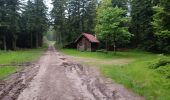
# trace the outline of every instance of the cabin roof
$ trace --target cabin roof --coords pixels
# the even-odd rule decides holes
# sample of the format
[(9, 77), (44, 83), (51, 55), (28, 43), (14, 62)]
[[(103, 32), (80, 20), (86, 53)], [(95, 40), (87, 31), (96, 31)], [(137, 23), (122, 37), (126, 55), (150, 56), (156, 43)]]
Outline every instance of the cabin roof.
[(74, 42), (76, 42), (83, 36), (87, 38), (90, 42), (95, 43), (99, 43), (99, 39), (98, 41), (97, 38), (91, 34), (86, 33), (82, 33), (80, 37)]

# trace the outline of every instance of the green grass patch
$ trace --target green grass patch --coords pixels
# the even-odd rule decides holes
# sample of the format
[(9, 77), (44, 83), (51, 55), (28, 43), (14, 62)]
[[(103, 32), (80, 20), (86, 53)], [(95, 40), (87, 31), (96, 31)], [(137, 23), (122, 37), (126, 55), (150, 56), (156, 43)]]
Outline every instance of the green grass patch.
[(16, 72), (17, 68), (16, 67), (12, 67), (8, 66), (9, 67), (0, 67), (0, 80), (15, 72)]
[(45, 50), (41, 48), (37, 49), (27, 50), (13, 51), (4, 52), (6, 51), (0, 51), (0, 64), (6, 64), (19, 63), (30, 62), (35, 60), (39, 58), (38, 57), (42, 54), (42, 52)]
[[(134, 59), (133, 61), (128, 64), (122, 65), (113, 65), (97, 64), (96, 62), (96, 66), (99, 66), (103, 75), (112, 79), (113, 81), (123, 85), (139, 94), (143, 96), (148, 100), (170, 100), (170, 79), (165, 77), (165, 75), (170, 75), (169, 64), (165, 64), (165, 66), (162, 66), (157, 69), (151, 69), (150, 66), (153, 65), (164, 65), (164, 62), (167, 60), (157, 60), (160, 59), (162, 56), (162, 55), (154, 54), (146, 52), (140, 51), (133, 51), (133, 50), (125, 52), (117, 52), (117, 54), (115, 56), (113, 52), (109, 52), (108, 54), (96, 52), (81, 52), (74, 50), (65, 49), (60, 51), (64, 52), (66, 54), (78, 57), (84, 57), (102, 59), (107, 62), (108, 59), (120, 59), (118, 58), (126, 59), (130, 59), (128, 58)], [(164, 57), (162, 58), (170, 59), (170, 57), (168, 56), (163, 56)]]
[[(37, 60), (39, 58), (45, 49), (45, 48), (47, 48), (47, 46), (45, 46), (41, 48), (38, 48), (38, 49), (27, 49), (27, 50), (19, 50), (19, 51), (8, 51), (6, 52), (6, 51), (0, 51), (0, 65), (12, 65), (12, 64), (22, 64), (22, 63), (31, 62)], [(2, 66), (2, 67), (0, 66), (0, 79), (2, 79), (13, 73), (16, 72), (19, 68), (14, 66), (7, 66), (7, 67), (5, 66), (5, 67)]]
[(60, 51), (64, 52), (65, 54), (79, 57), (88, 57), (92, 58), (105, 59), (121, 58), (141, 58), (139, 57), (146, 55), (144, 56), (149, 56), (154, 54), (152, 54), (147, 52), (137, 51), (122, 52), (116, 52), (116, 56), (114, 52), (103, 53), (99, 52), (88, 52), (84, 51), (86, 52), (81, 52), (74, 49), (61, 49)]

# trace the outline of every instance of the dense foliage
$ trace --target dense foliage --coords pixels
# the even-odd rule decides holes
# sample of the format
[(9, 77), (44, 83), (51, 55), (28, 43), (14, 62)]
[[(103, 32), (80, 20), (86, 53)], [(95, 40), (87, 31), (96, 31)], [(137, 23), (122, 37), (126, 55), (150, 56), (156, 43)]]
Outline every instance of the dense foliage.
[(132, 14), (131, 18), (132, 16), (131, 25), (131, 32), (134, 34), (133, 43), (135, 45), (146, 50), (156, 49), (154, 48), (155, 46), (154, 42), (155, 38), (153, 32), (153, 28), (151, 23), (152, 23), (153, 10), (152, 7), (153, 7), (152, 0), (132, 0), (132, 9), (131, 16)]
[(13, 49), (11, 50), (16, 50), (18, 46), (19, 47), (26, 48), (30, 48), (42, 46), (43, 33), (47, 30), (48, 26), (48, 22), (46, 14), (47, 9), (43, 1), (44, 0), (28, 0), (27, 4), (26, 5), (20, 2), (22, 1), (18, 0), (1, 0), (0, 3), (0, 48), (6, 50)]
[(170, 0), (162, 0), (161, 2), (160, 0), (159, 6), (158, 4), (155, 8), (154, 6), (154, 9), (156, 13), (153, 17), (154, 18), (153, 25), (155, 30), (154, 31), (154, 32), (157, 37), (157, 41), (156, 43), (158, 48), (157, 49), (157, 50), (170, 53)]
[(57, 42), (60, 44), (68, 43), (73, 41), (79, 36), (81, 32), (86, 32), (93, 33), (93, 31), (95, 24), (96, 8), (97, 4), (97, 0), (53, 0), (53, 5), (54, 7), (52, 11), (51, 12), (52, 17), (54, 21), (53, 20), (53, 25), (57, 35)]
[[(0, 49), (6, 50), (10, 49), (14, 50), (18, 48), (33, 48), (37, 47), (42, 46), (42, 39), (44, 34), (49, 28), (48, 22), (51, 22), (50, 27), (52, 27), (54, 31), (55, 35), (54, 35), (58, 44), (63, 45), (73, 42), (82, 32), (85, 32), (98, 35), (98, 36), (101, 41), (101, 46), (107, 44), (108, 46), (113, 48), (117, 46), (118, 48), (123, 47), (130, 47), (137, 48), (153, 52), (166, 53), (170, 53), (170, 1), (168, 0), (52, 0), (53, 9), (50, 11), (50, 17), (47, 13), (47, 8), (43, 0), (27, 0), (27, 4), (21, 2), (24, 0), (1, 0), (0, 3)], [(51, 18), (51, 20), (47, 20)]]
[(128, 17), (124, 16), (125, 14), (126, 16), (126, 11), (121, 8), (115, 7), (114, 8), (111, 4), (111, 0), (105, 0), (102, 4), (98, 9), (97, 16), (96, 33), (99, 33), (97, 34), (100, 39), (106, 42), (106, 48), (108, 48), (108, 44), (114, 47), (114, 51), (116, 47), (116, 46), (122, 44), (126, 43), (127, 44), (130, 40), (131, 36), (132, 36), (130, 32), (129, 34), (128, 27), (124, 24), (128, 23)]
[(134, 34), (134, 38), (132, 40), (132, 45), (148, 51), (169, 53), (170, 51), (170, 37), (169, 39), (170, 34), (169, 32), (170, 26), (169, 19), (170, 19), (169, 15), (170, 11), (169, 9), (170, 5), (169, 0), (132, 0), (132, 8), (131, 17), (132, 17), (130, 29), (133, 34)]

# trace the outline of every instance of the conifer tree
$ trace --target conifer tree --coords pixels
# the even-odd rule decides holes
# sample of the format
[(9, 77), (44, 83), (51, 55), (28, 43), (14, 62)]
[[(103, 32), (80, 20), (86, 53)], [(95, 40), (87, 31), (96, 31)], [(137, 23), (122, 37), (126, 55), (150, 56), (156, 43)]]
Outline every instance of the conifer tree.
[(152, 0), (132, 0), (132, 7), (131, 18), (132, 16), (131, 25), (131, 31), (134, 35), (133, 44), (142, 48), (146, 50), (151, 50), (155, 48), (155, 43), (154, 45), (155, 40), (154, 39), (153, 28), (151, 23), (153, 19), (152, 18), (154, 13), (153, 12), (153, 8), (152, 10), (153, 5)]
[(154, 14), (154, 19), (153, 23), (154, 27), (154, 32), (158, 39), (156, 43), (157, 43), (158, 50), (161, 51), (170, 53), (169, 49), (170, 51), (170, 0), (163, 0), (157, 5), (159, 6), (154, 7), (154, 8), (156, 12), (155, 16)]

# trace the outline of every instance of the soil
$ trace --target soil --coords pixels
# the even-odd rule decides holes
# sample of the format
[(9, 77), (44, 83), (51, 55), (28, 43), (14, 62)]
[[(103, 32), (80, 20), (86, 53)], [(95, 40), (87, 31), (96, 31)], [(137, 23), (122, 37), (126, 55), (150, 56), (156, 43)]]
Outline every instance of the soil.
[(22, 71), (14, 74), (8, 79), (4, 80), (4, 84), (0, 89), (0, 100), (144, 100), (144, 98), (136, 94), (122, 86), (118, 84), (112, 82), (112, 81), (101, 76), (98, 70), (93, 67), (89, 67), (81, 64), (76, 61), (70, 59), (66, 56), (62, 54), (55, 50), (54, 46), (50, 45), (49, 48), (39, 60), (35, 65), (28, 66)]
[(128, 63), (135, 61), (132, 59), (123, 59), (121, 58), (117, 59), (113, 59), (109, 60), (111, 59), (106, 59), (106, 60), (94, 58), (82, 57), (68, 56), (67, 57), (69, 58), (77, 61), (78, 62), (88, 64), (89, 63), (93, 65), (95, 65), (97, 62), (97, 65), (117, 65), (121, 66), (123, 65), (130, 64)]

